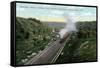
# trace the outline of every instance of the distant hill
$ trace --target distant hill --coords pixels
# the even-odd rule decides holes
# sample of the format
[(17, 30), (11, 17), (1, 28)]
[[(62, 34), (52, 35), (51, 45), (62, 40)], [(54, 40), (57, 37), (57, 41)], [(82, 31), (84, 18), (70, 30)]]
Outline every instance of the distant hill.
[(58, 28), (62, 28), (65, 27), (66, 23), (60, 22), (42, 22), (48, 25), (50, 27)]

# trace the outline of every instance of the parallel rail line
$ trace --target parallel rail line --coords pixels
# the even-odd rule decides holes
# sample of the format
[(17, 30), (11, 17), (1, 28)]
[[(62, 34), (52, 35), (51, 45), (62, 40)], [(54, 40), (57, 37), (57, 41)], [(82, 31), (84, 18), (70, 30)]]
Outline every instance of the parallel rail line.
[(66, 43), (69, 39), (71, 35), (71, 33), (62, 44), (61, 42), (60, 44), (60, 39), (59, 39), (54, 42), (48, 45), (50, 46), (47, 47), (41, 52), (35, 56), (27, 62), (23, 65), (32, 65), (36, 64), (34, 65), (39, 64), (50, 64), (55, 62), (61, 53)]

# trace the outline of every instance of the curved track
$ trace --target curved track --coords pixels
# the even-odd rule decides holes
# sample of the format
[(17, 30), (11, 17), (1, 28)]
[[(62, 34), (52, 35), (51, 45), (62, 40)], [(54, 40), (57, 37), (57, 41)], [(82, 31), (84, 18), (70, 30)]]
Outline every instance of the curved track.
[(63, 49), (66, 43), (70, 37), (69, 35), (63, 43), (60, 43), (60, 39), (56, 40), (55, 42), (51, 42), (48, 47), (44, 49), (41, 53), (38, 54), (30, 60), (23, 65), (30, 65), (43, 64), (47, 64), (54, 63), (59, 56)]

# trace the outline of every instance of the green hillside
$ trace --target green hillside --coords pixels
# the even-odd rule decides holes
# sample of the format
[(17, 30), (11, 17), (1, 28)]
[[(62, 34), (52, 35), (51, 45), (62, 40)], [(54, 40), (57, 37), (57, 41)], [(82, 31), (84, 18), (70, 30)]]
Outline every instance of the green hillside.
[(48, 42), (53, 38), (57, 35), (53, 33), (51, 28), (44, 24), (42, 24), (42, 22), (34, 18), (26, 18), (28, 19), (24, 18), (18, 17), (16, 19), (16, 64), (23, 64), (38, 53), (42, 51), (45, 47), (47, 47)]
[(96, 34), (97, 36), (96, 27), (97, 29), (96, 25), (96, 21), (86, 21), (82, 22), (77, 22), (76, 26), (77, 24), (77, 32), (73, 32), (73, 33), (69, 41), (67, 42), (65, 47), (62, 53), (57, 60), (56, 63), (66, 63), (81, 62), (96, 61), (97, 60), (96, 53)]

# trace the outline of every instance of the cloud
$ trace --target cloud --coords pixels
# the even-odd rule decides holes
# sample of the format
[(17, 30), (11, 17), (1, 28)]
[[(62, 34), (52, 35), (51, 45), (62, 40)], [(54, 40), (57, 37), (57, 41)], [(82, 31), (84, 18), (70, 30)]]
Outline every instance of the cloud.
[(52, 11), (49, 13), (47, 13), (51, 16), (59, 17), (60, 16), (64, 13), (63, 12), (58, 10), (54, 10)]
[(82, 14), (86, 16), (91, 16), (93, 14), (91, 12), (87, 12), (87, 13)]
[(25, 8), (17, 7), (17, 11), (25, 11)]

